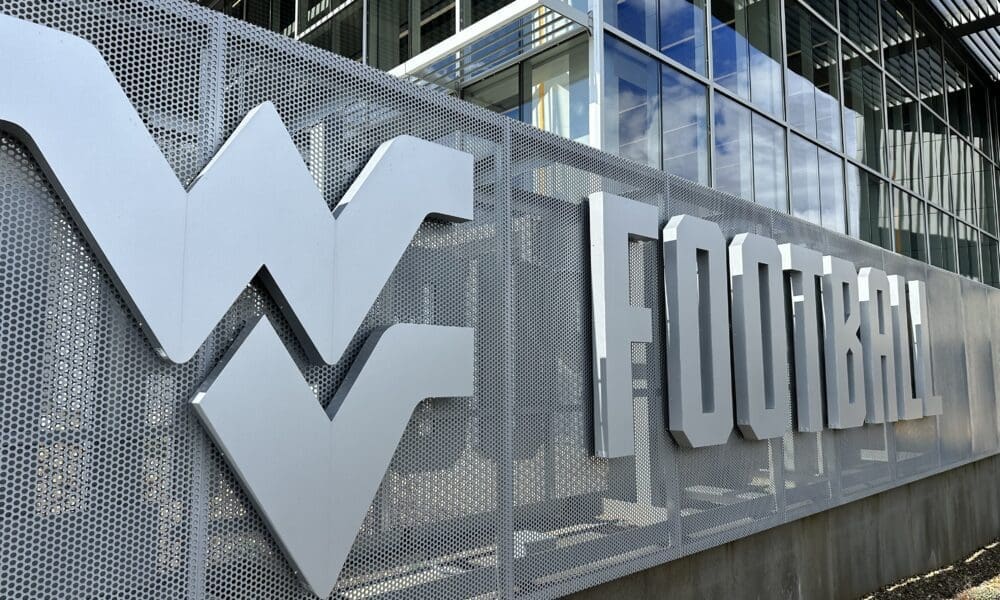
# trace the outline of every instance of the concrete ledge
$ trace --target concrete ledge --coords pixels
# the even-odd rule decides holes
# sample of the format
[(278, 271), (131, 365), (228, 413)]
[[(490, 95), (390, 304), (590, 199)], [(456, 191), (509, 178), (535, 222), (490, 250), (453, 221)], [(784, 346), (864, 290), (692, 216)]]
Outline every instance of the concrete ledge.
[(1000, 536), (1000, 457), (990, 457), (720, 546), (570, 595), (573, 600), (616, 598), (662, 598), (666, 594), (678, 598), (857, 598), (902, 578), (950, 563)]

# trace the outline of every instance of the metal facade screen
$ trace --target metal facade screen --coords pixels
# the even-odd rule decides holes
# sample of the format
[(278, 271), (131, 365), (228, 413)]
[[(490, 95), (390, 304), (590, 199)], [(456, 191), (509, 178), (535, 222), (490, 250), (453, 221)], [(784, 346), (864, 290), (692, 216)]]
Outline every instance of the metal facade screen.
[[(473, 219), (458, 223), (423, 222), (336, 364), (314, 360), (272, 284), (259, 278), (246, 288), (190, 360), (178, 365), (162, 358), (90, 243), (33, 152), (13, 135), (0, 133), (0, 512), (0, 596), (7, 598), (122, 597), (311, 598), (190, 402), (250, 326), (266, 316), (312, 392), (334, 413), (353, 364), (369, 357), (364, 344), (377, 332), (399, 323), (474, 332), (473, 396), (424, 400), (410, 418), (336, 582), (335, 597), (555, 596), (649, 567), (1000, 451), (993, 340), (1000, 340), (1000, 293), (958, 276), (548, 134), (180, 0), (76, 3), (0, 0), (0, 12), (80, 36), (98, 49), (180, 183), (186, 189), (247, 115), (271, 101), (329, 209), (335, 209), (381, 144), (405, 134), (474, 156)], [(935, 387), (944, 404), (942, 416), (810, 433), (793, 432), (791, 421), (783, 438), (751, 442), (734, 433), (724, 445), (693, 449), (679, 447), (668, 432), (663, 334), (632, 347), (636, 455), (602, 460), (594, 456), (591, 284), (587, 196), (600, 190), (655, 206), (660, 226), (681, 213), (718, 223), (727, 239), (748, 231), (927, 283)], [(659, 243), (635, 241), (629, 245), (631, 303), (650, 308), (653, 332), (664, 332), (663, 277)], [(343, 508), (319, 493), (296, 497), (304, 513)], [(287, 438), (304, 464), (326, 461), (299, 438)], [(106, 153), (108, 141), (67, 139), (78, 152)], [(214, 224), (222, 237), (228, 224), (245, 219), (237, 204)], [(285, 160), (278, 149), (263, 145), (263, 162)], [(0, 89), (0, 109), (9, 108), (15, 89)], [(137, 204), (155, 195), (152, 188), (135, 191)], [(150, 264), (148, 278), (168, 277)], [(135, 165), (122, 160), (122, 178)]]

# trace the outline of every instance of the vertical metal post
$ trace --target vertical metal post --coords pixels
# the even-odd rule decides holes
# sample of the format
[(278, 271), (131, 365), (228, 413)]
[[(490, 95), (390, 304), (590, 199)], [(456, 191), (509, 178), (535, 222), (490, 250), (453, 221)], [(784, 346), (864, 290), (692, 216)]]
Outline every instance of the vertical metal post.
[[(206, 589), (209, 524), (209, 505), (211, 468), (210, 461), (211, 445), (204, 431), (198, 430), (192, 435), (193, 459), (190, 466), (191, 491), (189, 496), (188, 555), (187, 598), (205, 598)], [(224, 141), (224, 121), (223, 110), (226, 48), (225, 19), (220, 15), (214, 15), (211, 23), (207, 24), (212, 38), (201, 55), (199, 74), (199, 130), (204, 136), (200, 144), (202, 153), (198, 158), (202, 164), (207, 164)], [(206, 374), (212, 368), (209, 362), (214, 354), (211, 336), (204, 344), (204, 351), (201, 355), (199, 369)]]
[[(790, 143), (791, 129), (788, 123), (788, 69), (788, 50), (785, 12), (787, 7), (784, 0), (778, 0), (779, 17), (778, 22), (780, 30), (779, 35), (780, 40), (781, 90), (782, 97), (781, 102), (782, 106), (781, 123), (784, 134), (784, 155), (785, 171), (784, 175), (785, 199), (784, 212), (790, 213), (791, 209), (790, 162), (789, 147)], [(804, 49), (801, 50), (806, 57), (802, 64), (809, 64), (811, 60), (811, 47), (808, 52)], [(753, 136), (753, 127), (751, 121), (751, 148)], [(776, 461), (783, 464), (783, 455), (782, 460)], [(756, 198), (756, 188), (754, 192)]]
[(302, 32), (306, 29), (306, 25), (308, 9), (308, 5), (307, 0), (295, 0), (295, 10), (294, 33), (293, 38), (298, 39)]
[(457, 33), (470, 24), (471, 7), (470, 0), (455, 0), (455, 33)]
[(503, 283), (502, 310), (502, 360), (500, 364), (503, 371), (501, 396), (503, 404), (502, 443), (498, 473), (499, 507), (502, 525), (499, 535), (497, 557), (499, 568), (499, 595), (506, 598), (513, 597), (515, 588), (514, 569), (515, 563), (513, 506), (515, 501), (514, 453), (513, 455), (515, 417), (514, 402), (514, 365), (513, 284), (513, 237), (512, 166), (514, 162), (511, 123), (504, 120), (502, 124), (503, 141), (500, 165), (502, 184), (502, 209), (499, 216), (501, 233), (499, 257)]
[(590, 146), (599, 149), (604, 149), (603, 132), (604, 117), (603, 112), (603, 90), (605, 73), (604, 32), (604, 11), (603, 0), (590, 0), (590, 10), (592, 35), (590, 40), (589, 83), (589, 125), (588, 142)]
[(362, 64), (369, 65), (368, 33), (369, 29), (369, 0), (362, 0), (362, 28), (361, 32), (362, 38)]
[(421, 49), (421, 0), (409, 0), (408, 11), (409, 49), (409, 59), (420, 53)]

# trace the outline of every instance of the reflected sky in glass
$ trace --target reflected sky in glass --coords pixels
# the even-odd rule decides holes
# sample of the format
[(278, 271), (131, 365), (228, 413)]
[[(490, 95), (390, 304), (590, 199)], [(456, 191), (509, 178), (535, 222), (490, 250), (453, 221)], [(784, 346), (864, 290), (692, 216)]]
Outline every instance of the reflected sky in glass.
[(709, 156), (707, 91), (705, 86), (667, 66), (663, 66), (662, 81), (663, 119), (663, 166), (664, 170), (693, 181), (707, 185), (709, 181)]
[(840, 75), (838, 63), (837, 37), (833, 30), (823, 24), (795, 2), (790, 2), (786, 7), (787, 65), (787, 118), (790, 125), (838, 150), (841, 149), (840, 98)]
[(752, 119), (754, 191), (754, 199), (757, 203), (782, 212), (788, 212), (788, 203), (786, 190), (785, 129), (758, 114), (753, 114)]
[(715, 81), (753, 104), (775, 116), (783, 116), (783, 102), (780, 54), (781, 43), (780, 10), (778, 0), (761, 0), (748, 4), (731, 0), (717, 0), (712, 3), (712, 16), (713, 70)]
[(655, 167), (660, 168), (660, 146), (659, 105), (660, 73), (659, 62), (609, 35), (606, 39), (606, 73), (604, 91), (605, 109), (612, 118), (605, 119), (604, 141), (606, 150)]
[(717, 94), (715, 98), (715, 160), (714, 171), (716, 188), (752, 201), (753, 195), (750, 110), (729, 99)]
[(791, 213), (796, 216), (835, 231), (846, 232), (845, 191), (843, 161), (837, 156), (799, 136), (792, 134), (789, 144)]

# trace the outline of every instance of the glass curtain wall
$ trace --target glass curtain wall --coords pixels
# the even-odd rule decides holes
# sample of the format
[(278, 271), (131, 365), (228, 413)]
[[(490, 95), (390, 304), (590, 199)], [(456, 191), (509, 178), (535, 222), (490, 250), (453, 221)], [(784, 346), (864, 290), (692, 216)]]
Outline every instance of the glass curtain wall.
[[(583, 34), (452, 91), (471, 102), (583, 143), (590, 137), (591, 77), (601, 77), (601, 148), (885, 247), (998, 286), (1000, 237), (996, 196), (1000, 181), (1000, 94), (963, 47), (937, 29), (938, 18), (907, 0), (566, 0), (582, 11), (600, 1), (605, 12), (604, 73), (589, 73), (591, 36)], [(387, 70), (509, 4), (512, 0), (360, 0), (204, 0), (227, 13), (290, 35), (304, 30), (305, 41)]]
[(879, 172), (883, 171), (885, 140), (883, 130), (884, 111), (882, 107), (883, 93), (881, 72), (875, 64), (862, 55), (845, 52), (843, 57), (844, 83), (844, 131), (845, 149), (848, 156)]
[(368, 1), (370, 41), (369, 46), (369, 64), (384, 70), (390, 69), (427, 49), (455, 33), (455, 0), (380, 0), (376, 2)]
[(778, 0), (756, 0), (750, 3), (743, 0), (713, 0), (711, 19), (712, 66), (714, 80), (720, 85), (772, 115), (781, 117), (783, 112), (781, 49), (781, 23), (780, 4)]
[(663, 160), (663, 170), (705, 185), (710, 185), (709, 158), (708, 98), (706, 86), (668, 66), (663, 65), (661, 70), (662, 82), (661, 92), (663, 123), (662, 132)]
[(861, 238), (887, 249), (893, 249), (892, 205), (890, 199), (890, 187), (887, 182), (859, 167), (849, 163), (846, 168), (846, 193), (848, 212), (848, 234)]
[(791, 204), (791, 214), (838, 232), (846, 232), (845, 190), (843, 161), (840, 157), (797, 135), (792, 135), (789, 145)]
[(283, 32), (295, 23), (296, 15), (296, 0), (209, 0), (208, 6), (228, 15), (277, 32)]
[(363, 30), (364, 26), (363, 15), (363, 3), (358, 1), (346, 5), (301, 38), (305, 42), (339, 54), (355, 60), (361, 61), (363, 57)]
[(712, 0), (707, 12), (705, 0), (604, 0), (607, 26), (605, 148), (747, 199), (916, 258), (996, 285), (998, 242), (997, 189), (1000, 175), (993, 157), (1000, 156), (1000, 100), (966, 56), (907, 0)]
[(888, 149), (888, 174), (893, 181), (913, 192), (920, 193), (922, 189), (920, 174), (921, 157), (920, 110), (919, 103), (902, 87), (887, 78), (886, 83), (886, 110), (887, 122), (886, 141)]
[(555, 134), (584, 143), (589, 139), (589, 88), (587, 42), (585, 37), (578, 37), (543, 52), (517, 65), (509, 67), (465, 87), (459, 93), (463, 99), (515, 119), (523, 121)]
[(841, 136), (840, 81), (838, 39), (835, 31), (796, 2), (790, 2), (786, 7), (787, 65), (786, 78), (787, 100), (787, 119), (790, 126), (838, 150), (842, 149)]
[(651, 166), (660, 167), (660, 67), (656, 60), (639, 50), (609, 36), (605, 46), (604, 130), (603, 135), (604, 149)]
[(603, 0), (607, 23), (623, 33), (648, 46), (656, 49), (668, 58), (700, 74), (705, 74), (707, 69), (707, 57), (705, 3), (701, 0)]

